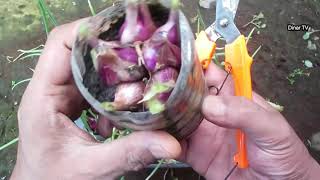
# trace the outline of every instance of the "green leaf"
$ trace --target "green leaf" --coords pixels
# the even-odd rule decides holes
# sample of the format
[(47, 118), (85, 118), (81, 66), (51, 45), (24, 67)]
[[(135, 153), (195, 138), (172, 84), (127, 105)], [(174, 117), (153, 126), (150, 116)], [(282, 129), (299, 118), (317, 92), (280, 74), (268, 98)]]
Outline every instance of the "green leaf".
[(310, 37), (310, 32), (306, 32), (303, 36), (304, 41), (305, 40), (308, 40)]
[(268, 26), (266, 24), (262, 24), (260, 27), (264, 29), (265, 28)]
[(307, 48), (310, 50), (317, 50), (317, 48), (316, 44), (315, 44), (310, 40), (308, 40), (308, 43)]
[(264, 14), (261, 12), (255, 17), (258, 19), (263, 19), (264, 18)]
[(169, 82), (167, 83), (154, 83), (151, 88), (150, 91), (147, 92), (144, 96), (144, 97), (139, 103), (147, 101), (151, 99), (156, 96), (156, 95), (167, 91), (173, 88), (174, 87), (174, 83), (173, 82)]
[(80, 117), (81, 120), (87, 132), (90, 132), (91, 130), (90, 125), (89, 127), (88, 120), (87, 111), (85, 110), (83, 111), (82, 112), (82, 113)]
[(115, 111), (115, 108), (112, 102), (105, 102), (101, 103), (102, 108), (103, 108), (107, 111)]
[(309, 60), (305, 60), (304, 63), (304, 65), (308, 68), (313, 68), (313, 63)]
[(165, 105), (158, 100), (154, 98), (152, 100), (151, 98), (148, 102), (147, 100), (147, 105), (149, 109), (149, 112), (152, 114), (157, 114), (165, 110)]

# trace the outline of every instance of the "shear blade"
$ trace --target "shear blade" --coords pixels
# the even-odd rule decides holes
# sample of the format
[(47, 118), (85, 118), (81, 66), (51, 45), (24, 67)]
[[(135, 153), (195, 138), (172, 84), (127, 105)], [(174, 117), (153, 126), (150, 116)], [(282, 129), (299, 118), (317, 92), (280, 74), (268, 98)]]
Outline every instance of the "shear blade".
[(231, 43), (241, 35), (239, 31), (234, 22), (234, 17), (235, 17), (239, 1), (240, 0), (217, 0), (216, 10), (216, 14), (215, 31), (219, 34), (225, 39), (227, 43)]

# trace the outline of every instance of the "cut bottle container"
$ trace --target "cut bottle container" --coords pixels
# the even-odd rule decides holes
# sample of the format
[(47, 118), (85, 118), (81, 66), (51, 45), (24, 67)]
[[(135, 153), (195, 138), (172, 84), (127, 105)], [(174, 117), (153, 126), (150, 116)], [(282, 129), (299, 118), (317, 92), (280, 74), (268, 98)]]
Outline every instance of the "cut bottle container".
[[(72, 50), (72, 71), (75, 82), (80, 92), (90, 105), (99, 113), (111, 121), (115, 126), (135, 130), (165, 130), (177, 138), (182, 139), (190, 135), (199, 125), (203, 119), (201, 108), (204, 97), (208, 91), (201, 65), (198, 60), (195, 48), (193, 33), (187, 19), (181, 10), (179, 13), (179, 29), (181, 41), (181, 66), (179, 75), (174, 89), (165, 105), (166, 109), (162, 112), (154, 115), (148, 112), (141, 112), (119, 111), (110, 112), (105, 110), (101, 105), (101, 103), (89, 90), (90, 87), (86, 87), (84, 80), (85, 75), (91, 62), (87, 62), (90, 52), (90, 47), (84, 38), (78, 34)], [(124, 6), (120, 1), (91, 18), (85, 23), (90, 29), (90, 35), (98, 37), (111, 38), (115, 37), (120, 27), (124, 20), (125, 12)], [(163, 14), (160, 18), (168, 16), (169, 10), (160, 4), (156, 5), (149, 5), (152, 14), (156, 11)]]

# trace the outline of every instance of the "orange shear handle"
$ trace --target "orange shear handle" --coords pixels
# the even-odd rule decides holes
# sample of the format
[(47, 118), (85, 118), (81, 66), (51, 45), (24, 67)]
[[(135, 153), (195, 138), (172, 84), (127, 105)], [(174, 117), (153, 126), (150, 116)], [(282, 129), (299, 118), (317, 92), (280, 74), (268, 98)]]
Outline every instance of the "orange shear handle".
[[(233, 76), (235, 87), (235, 96), (243, 96), (250, 100), (252, 99), (251, 69), (252, 59), (249, 55), (246, 46), (245, 38), (242, 34), (232, 43), (226, 45), (225, 50), (225, 69), (230, 70), (231, 65), (231, 75)], [(237, 152), (234, 158), (235, 163), (238, 163), (238, 168), (247, 168), (248, 165), (245, 134), (241, 130), (237, 130), (236, 134), (237, 148)]]
[(204, 70), (205, 68), (205, 70), (209, 67), (209, 63), (210, 64), (216, 49), (216, 43), (208, 39), (207, 34), (206, 35), (205, 31), (201, 31), (197, 36), (197, 38), (195, 42), (195, 46), (197, 51), (199, 60)]

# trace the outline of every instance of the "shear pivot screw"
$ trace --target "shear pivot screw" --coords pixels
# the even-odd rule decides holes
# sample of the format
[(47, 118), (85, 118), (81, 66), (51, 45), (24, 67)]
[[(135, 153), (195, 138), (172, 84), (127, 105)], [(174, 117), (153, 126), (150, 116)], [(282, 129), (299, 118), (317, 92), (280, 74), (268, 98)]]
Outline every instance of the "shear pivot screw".
[(224, 28), (228, 26), (229, 22), (227, 18), (224, 18), (219, 21), (219, 25)]

